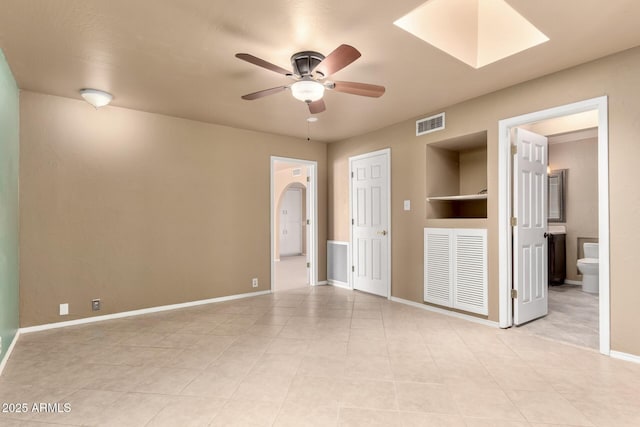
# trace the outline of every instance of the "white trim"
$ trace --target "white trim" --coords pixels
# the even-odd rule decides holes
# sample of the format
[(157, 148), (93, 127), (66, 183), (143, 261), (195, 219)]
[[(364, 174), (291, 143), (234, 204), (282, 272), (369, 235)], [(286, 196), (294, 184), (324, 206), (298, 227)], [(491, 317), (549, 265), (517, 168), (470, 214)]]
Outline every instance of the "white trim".
[[(353, 200), (353, 181), (351, 178), (353, 171), (353, 161), (381, 155), (386, 155), (387, 163), (387, 184), (388, 188), (387, 201), (388, 235), (387, 268), (387, 299), (391, 299), (392, 292), (391, 281), (391, 259), (392, 237), (392, 228), (391, 205), (392, 196), (391, 193), (391, 148), (386, 148), (379, 150), (349, 157), (349, 220), (349, 243), (350, 247), (349, 254), (349, 265), (354, 265), (352, 253), (354, 249), (353, 240), (353, 227), (351, 223), (353, 216), (352, 208)], [(349, 273), (349, 289), (354, 289), (353, 278), (353, 272)]]
[(327, 240), (327, 243), (342, 245), (349, 245), (349, 242), (347, 241), (328, 240)]
[(329, 283), (326, 279), (325, 281), (321, 281), (317, 282), (317, 284), (315, 285), (319, 286), (328, 285)]
[(511, 187), (510, 130), (515, 127), (529, 123), (568, 115), (593, 110), (598, 110), (598, 163), (599, 229), (600, 257), (599, 280), (600, 289), (599, 306), (600, 353), (607, 355), (610, 353), (610, 286), (609, 185), (608, 136), (608, 100), (606, 96), (595, 98), (506, 119), (499, 120), (499, 180), (498, 184), (499, 280), (499, 323), (501, 328), (512, 327), (512, 301), (510, 297), (510, 290), (512, 286), (511, 265), (512, 258), (510, 217), (511, 213)]
[(622, 352), (611, 350), (609, 355), (613, 358), (626, 361), (640, 364), (640, 356)]
[(202, 305), (234, 300), (270, 294), (270, 290), (233, 295), (208, 299), (148, 308), (99, 316), (77, 319), (73, 320), (21, 328), (19, 331), (22, 333), (29, 333), (77, 325), (86, 324), (127, 317), (160, 312)]
[(564, 282), (564, 284), (573, 285), (582, 285), (582, 281), (572, 280), (565, 279)]
[(344, 282), (336, 280), (328, 280), (327, 283), (328, 284), (332, 286), (338, 287), (340, 288), (352, 290), (348, 282)]
[(19, 337), (20, 337), (21, 331), (18, 329), (15, 334), (13, 339), (2, 359), (1, 361), (0, 359), (0, 376), (1, 376), (4, 369), (13, 350), (14, 349)]
[(420, 309), (468, 321), (480, 324), (491, 327), (498, 328), (500, 327), (499, 323), (497, 322), (472, 316), (457, 312), (443, 309), (436, 307), (407, 300), (395, 297), (390, 298), (391, 301), (411, 306)]
[(302, 164), (308, 166), (310, 170), (309, 181), (307, 188), (307, 197), (309, 201), (310, 212), (307, 213), (311, 222), (311, 227), (310, 238), (307, 239), (307, 253), (309, 257), (311, 265), (309, 269), (309, 284), (312, 286), (319, 285), (318, 280), (318, 252), (319, 248), (318, 243), (318, 197), (317, 176), (318, 162), (314, 161), (275, 156), (270, 156), (270, 210), (269, 214), (270, 218), (270, 267), (271, 265), (270, 279), (271, 285), (270, 290), (273, 291), (275, 282), (275, 259), (280, 255), (275, 253), (275, 223), (274, 212), (275, 202), (274, 185), (275, 161), (296, 164)]

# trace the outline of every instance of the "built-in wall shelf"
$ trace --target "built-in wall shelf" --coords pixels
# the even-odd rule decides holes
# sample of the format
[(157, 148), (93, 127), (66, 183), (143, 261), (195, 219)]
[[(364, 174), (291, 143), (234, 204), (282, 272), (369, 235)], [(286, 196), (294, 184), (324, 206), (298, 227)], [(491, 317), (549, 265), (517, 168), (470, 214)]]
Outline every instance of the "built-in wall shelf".
[(430, 218), (432, 219), (427, 219), (425, 223), (426, 227), (441, 228), (468, 228), (487, 229), (487, 218)]
[(437, 196), (427, 197), (427, 202), (436, 201), (453, 201), (476, 200), (487, 200), (487, 194), (485, 193), (483, 194), (457, 195), (451, 196)]
[(471, 134), (463, 135), (440, 141), (429, 142), (426, 147), (426, 219), (465, 218), (487, 218), (487, 212), (487, 131), (482, 131)]

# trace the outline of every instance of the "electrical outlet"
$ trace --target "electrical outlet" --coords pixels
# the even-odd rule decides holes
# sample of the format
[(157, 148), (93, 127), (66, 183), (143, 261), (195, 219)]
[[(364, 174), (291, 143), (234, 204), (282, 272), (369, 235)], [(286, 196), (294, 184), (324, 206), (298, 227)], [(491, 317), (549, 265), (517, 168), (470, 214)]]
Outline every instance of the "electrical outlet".
[(68, 303), (64, 303), (59, 305), (59, 315), (63, 316), (64, 315), (68, 315), (69, 313), (69, 305)]
[(253, 278), (252, 281), (252, 287), (254, 288), (258, 287), (258, 278)]
[(95, 299), (91, 301), (92, 305), (92, 311), (99, 311), (101, 308), (101, 300), (99, 299)]

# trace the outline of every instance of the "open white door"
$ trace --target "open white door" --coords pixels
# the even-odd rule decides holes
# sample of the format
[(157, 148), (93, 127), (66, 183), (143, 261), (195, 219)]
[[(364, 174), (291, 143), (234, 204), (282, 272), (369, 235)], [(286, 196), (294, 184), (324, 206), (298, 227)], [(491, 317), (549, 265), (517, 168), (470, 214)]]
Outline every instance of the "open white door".
[(513, 285), (517, 293), (514, 302), (514, 325), (520, 325), (548, 314), (548, 263), (546, 231), (547, 227), (547, 177), (548, 147), (547, 138), (517, 127), (514, 135), (516, 150), (513, 163), (513, 210), (516, 224), (513, 229)]
[(386, 297), (389, 295), (389, 164), (389, 152), (379, 153), (355, 157), (350, 160), (351, 172), (352, 253), (352, 281), (354, 289)]

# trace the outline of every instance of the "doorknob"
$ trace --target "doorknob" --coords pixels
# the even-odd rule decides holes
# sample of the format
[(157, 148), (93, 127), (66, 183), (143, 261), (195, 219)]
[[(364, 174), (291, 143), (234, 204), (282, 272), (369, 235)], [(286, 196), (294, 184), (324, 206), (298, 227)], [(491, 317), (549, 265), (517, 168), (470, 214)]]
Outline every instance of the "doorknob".
[(385, 230), (377, 232), (378, 235), (381, 235), (386, 236), (387, 235), (387, 231)]
[(543, 236), (544, 238), (548, 238), (549, 236), (549, 235), (546, 231)]

